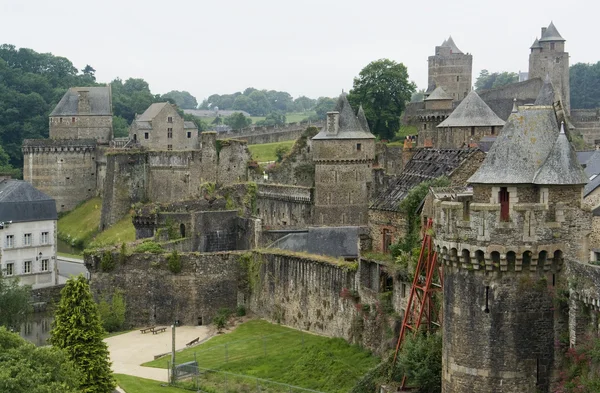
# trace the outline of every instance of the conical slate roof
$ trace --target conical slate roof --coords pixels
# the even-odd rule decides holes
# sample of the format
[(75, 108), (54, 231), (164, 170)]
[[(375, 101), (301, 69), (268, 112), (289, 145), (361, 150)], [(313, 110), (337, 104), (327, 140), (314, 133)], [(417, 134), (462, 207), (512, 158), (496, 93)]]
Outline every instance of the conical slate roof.
[(555, 93), (554, 88), (550, 79), (549, 75), (546, 75), (543, 85), (533, 105), (540, 106), (545, 106), (543, 105), (550, 106), (554, 104), (555, 98)]
[(314, 137), (311, 139), (373, 139), (376, 137), (368, 131), (365, 131), (361, 125), (358, 119), (355, 115), (347, 99), (346, 94), (342, 93), (339, 98), (334, 110), (339, 112), (339, 129), (337, 134), (327, 134), (326, 130), (326, 126)]
[(464, 54), (463, 53), (463, 52), (458, 49), (451, 36), (445, 41), (445, 42), (442, 46), (451, 48), (452, 53)]
[(362, 104), (360, 104), (357, 116), (358, 121), (361, 126), (363, 130), (370, 133), (370, 129), (364, 111)]
[(530, 48), (531, 49), (538, 49), (542, 48), (542, 47), (539, 42), (538, 38), (536, 38), (534, 42)]
[(453, 97), (446, 92), (445, 91), (442, 87), (437, 87), (428, 97), (424, 99), (424, 101), (435, 100), (453, 100)]
[(474, 90), (467, 95), (450, 115), (449, 117), (437, 126), (438, 128), (451, 127), (493, 126), (502, 126), (506, 123), (496, 115)]
[(539, 41), (541, 42), (554, 41), (566, 41), (560, 34), (554, 25), (552, 21), (542, 36)]
[(547, 159), (558, 137), (559, 130), (554, 108), (546, 106), (524, 106), (519, 108), (519, 112), (511, 114), (503, 128), (502, 132), (495, 141), (482, 164), (472, 177), (467, 181), (470, 183), (497, 184), (532, 184), (538, 171)]
[(543, 185), (567, 185), (588, 184), (588, 179), (577, 159), (576, 154), (566, 136), (564, 130), (564, 122), (561, 126), (561, 131), (550, 152), (546, 160), (537, 172), (534, 179), (534, 184)]

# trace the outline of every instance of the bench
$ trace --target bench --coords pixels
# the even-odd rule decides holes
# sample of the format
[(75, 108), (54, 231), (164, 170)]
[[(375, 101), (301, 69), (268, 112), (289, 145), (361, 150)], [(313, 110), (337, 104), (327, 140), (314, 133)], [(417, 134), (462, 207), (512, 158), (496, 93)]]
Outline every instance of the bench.
[(155, 328), (151, 330), (153, 334), (156, 334), (166, 331), (167, 328), (165, 327), (161, 327), (159, 328)]
[(156, 327), (154, 326), (150, 326), (152, 327), (148, 327), (141, 329), (140, 328), (140, 332), (143, 334), (149, 332), (147, 331), (151, 331)]
[(196, 338), (185, 345), (189, 347), (190, 346), (199, 342), (199, 337)]

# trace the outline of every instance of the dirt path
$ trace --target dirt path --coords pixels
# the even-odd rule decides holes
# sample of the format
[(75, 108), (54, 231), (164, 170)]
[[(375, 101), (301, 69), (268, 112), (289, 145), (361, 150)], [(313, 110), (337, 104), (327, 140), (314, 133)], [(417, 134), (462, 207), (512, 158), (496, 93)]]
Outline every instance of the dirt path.
[[(168, 373), (166, 369), (160, 369), (140, 366), (143, 363), (153, 360), (155, 355), (166, 353), (171, 351), (172, 341), (172, 332), (171, 327), (167, 327), (165, 332), (157, 334), (153, 334), (150, 332), (143, 334), (138, 330), (108, 338), (104, 340), (108, 345), (113, 371), (117, 373), (166, 382), (168, 379)], [(201, 341), (209, 336), (209, 328), (205, 326), (181, 326), (176, 329), (176, 350), (185, 349), (185, 344), (198, 337)], [(164, 358), (166, 363), (168, 358)]]

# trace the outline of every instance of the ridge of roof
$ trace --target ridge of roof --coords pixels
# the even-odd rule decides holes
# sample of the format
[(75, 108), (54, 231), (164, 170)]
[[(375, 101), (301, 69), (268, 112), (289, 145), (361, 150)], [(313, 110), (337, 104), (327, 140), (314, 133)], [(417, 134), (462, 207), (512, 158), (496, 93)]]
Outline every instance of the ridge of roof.
[(473, 89), (460, 103), (450, 115), (450, 116), (437, 126), (437, 128), (452, 127), (492, 126), (502, 126), (506, 123), (496, 115), (491, 109), (479, 96)]
[(370, 131), (365, 131), (361, 125), (359, 120), (352, 109), (348, 101), (345, 93), (342, 93), (337, 102), (335, 109), (339, 114), (339, 128), (338, 133), (334, 135), (330, 134), (327, 134), (326, 130), (327, 126), (325, 125), (319, 133), (311, 139), (375, 139), (375, 137)]
[(539, 42), (560, 41), (566, 41), (560, 34), (553, 23), (552, 21), (542, 36), (539, 41)]
[(536, 37), (535, 41), (534, 42), (530, 48), (531, 49), (538, 49), (542, 48), (542, 47), (539, 42), (538, 38)]
[(445, 45), (442, 46), (448, 47), (450, 48), (452, 53), (463, 54), (463, 53), (456, 45), (453, 40), (451, 36), (445, 41)]
[(162, 102), (160, 103), (154, 103), (149, 106), (149, 107), (139, 116), (134, 120), (141, 121), (152, 121), (165, 106), (169, 104), (168, 102)]
[(448, 93), (440, 86), (440, 87), (435, 88), (435, 90), (424, 99), (424, 101), (435, 100), (453, 100), (453, 97)]

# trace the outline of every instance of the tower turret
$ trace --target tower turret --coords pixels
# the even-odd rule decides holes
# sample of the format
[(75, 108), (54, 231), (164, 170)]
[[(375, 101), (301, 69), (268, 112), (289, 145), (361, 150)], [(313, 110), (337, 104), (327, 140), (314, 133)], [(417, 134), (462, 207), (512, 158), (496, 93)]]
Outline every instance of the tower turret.
[(472, 82), (472, 55), (463, 53), (457, 46), (451, 36), (439, 46), (435, 46), (435, 55), (428, 58), (429, 67), (428, 76), (428, 94), (432, 93), (436, 87), (442, 87), (445, 92), (452, 96), (455, 101), (459, 101), (466, 97), (471, 90)]

